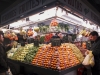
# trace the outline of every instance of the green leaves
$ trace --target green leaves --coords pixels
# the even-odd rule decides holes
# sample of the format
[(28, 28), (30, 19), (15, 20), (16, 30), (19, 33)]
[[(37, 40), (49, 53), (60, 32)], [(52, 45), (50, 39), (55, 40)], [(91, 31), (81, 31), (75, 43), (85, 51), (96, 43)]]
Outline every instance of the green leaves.
[(38, 50), (38, 47), (32, 47), (29, 51), (25, 57), (24, 62), (28, 63), (32, 63), (31, 62), (36, 54)]

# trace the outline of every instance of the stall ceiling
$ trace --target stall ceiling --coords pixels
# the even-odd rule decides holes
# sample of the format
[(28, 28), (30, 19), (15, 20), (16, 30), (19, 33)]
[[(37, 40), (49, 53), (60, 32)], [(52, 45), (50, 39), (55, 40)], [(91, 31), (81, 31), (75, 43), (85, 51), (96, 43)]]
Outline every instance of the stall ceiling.
[(12, 4), (16, 1), (18, 0), (0, 0), (0, 13), (3, 11)]
[(88, 0), (89, 3), (93, 6), (100, 12), (100, 0)]
[(2, 11), (6, 12), (7, 10), (5, 9), (9, 8), (13, 8), (11, 7), (18, 5), (16, 4), (20, 4), (18, 3), (23, 1), (25, 0), (0, 0), (0, 14), (4, 12)]
[[(6, 9), (12, 5), (13, 4), (14, 6), (14, 3), (19, 4), (18, 1), (25, 1), (23, 0), (0, 0), (0, 14)], [(100, 0), (87, 0), (91, 5), (92, 3), (93, 8), (94, 6), (100, 13), (100, 7), (99, 9), (100, 5)]]

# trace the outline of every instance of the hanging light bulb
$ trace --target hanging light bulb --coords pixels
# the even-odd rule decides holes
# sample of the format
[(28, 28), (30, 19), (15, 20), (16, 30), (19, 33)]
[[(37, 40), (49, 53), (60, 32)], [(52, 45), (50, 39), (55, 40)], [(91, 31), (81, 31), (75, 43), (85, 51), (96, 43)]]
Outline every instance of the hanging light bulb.
[(85, 21), (85, 18), (83, 16), (83, 21)]
[(88, 23), (87, 19), (86, 21), (86, 25)]
[(29, 21), (29, 17), (28, 18), (27, 16), (26, 21)]
[(63, 10), (62, 8), (62, 12), (63, 14)]
[(66, 11), (66, 15), (68, 15), (68, 11)]
[(57, 16), (58, 6), (56, 6), (56, 9), (55, 16)]

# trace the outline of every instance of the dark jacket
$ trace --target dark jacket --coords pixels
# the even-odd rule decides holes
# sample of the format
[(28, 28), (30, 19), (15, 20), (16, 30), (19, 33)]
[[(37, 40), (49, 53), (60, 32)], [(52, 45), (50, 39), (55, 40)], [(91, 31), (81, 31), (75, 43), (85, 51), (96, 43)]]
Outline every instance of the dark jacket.
[(96, 41), (93, 43), (92, 44), (91, 49), (94, 56), (95, 64), (93, 68), (97, 70), (100, 70), (100, 37), (98, 37)]
[(11, 40), (8, 38), (4, 38), (3, 45), (7, 45), (11, 43)]
[(17, 40), (18, 43), (26, 42), (26, 39), (23, 39), (23, 35), (17, 34), (18, 38), (18, 42)]
[(0, 45), (0, 73), (6, 72), (8, 70), (7, 57), (6, 51), (10, 49), (12, 47), (8, 46), (10, 47), (4, 47), (1, 43)]

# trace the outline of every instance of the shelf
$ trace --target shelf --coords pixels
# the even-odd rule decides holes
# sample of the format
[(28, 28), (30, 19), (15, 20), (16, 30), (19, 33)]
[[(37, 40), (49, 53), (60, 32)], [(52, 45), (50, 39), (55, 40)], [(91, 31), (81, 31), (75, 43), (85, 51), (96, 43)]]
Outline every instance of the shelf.
[(34, 73), (46, 75), (64, 75), (72, 71), (76, 70), (81, 67), (82, 67), (82, 64), (80, 64), (76, 66), (63, 70), (59, 71), (58, 70), (54, 70), (42, 67), (37, 66), (30, 64), (29, 64), (22, 62), (14, 60), (8, 58), (8, 60), (12, 62), (20, 65), (20, 66), (24, 66), (25, 72), (28, 73)]

